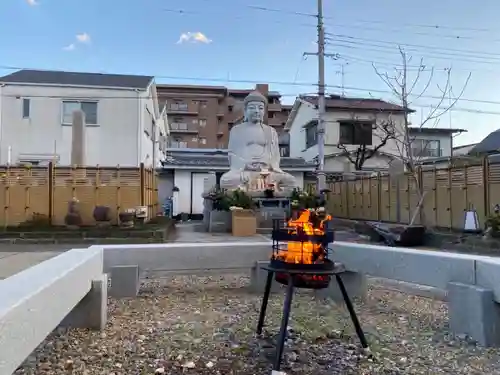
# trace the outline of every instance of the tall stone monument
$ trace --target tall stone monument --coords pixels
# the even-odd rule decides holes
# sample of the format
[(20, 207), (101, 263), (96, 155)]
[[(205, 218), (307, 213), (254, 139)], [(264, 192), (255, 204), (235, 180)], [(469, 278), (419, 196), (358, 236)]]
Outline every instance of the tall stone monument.
[(280, 169), (280, 154), (278, 136), (276, 130), (264, 123), (267, 104), (267, 99), (259, 91), (253, 91), (244, 100), (244, 122), (238, 124), (230, 130), (228, 151), (230, 170), (222, 176), (220, 182), (221, 188), (229, 190), (242, 189), (254, 196), (258, 196), (266, 190), (269, 186), (273, 186), (277, 196), (288, 196), (296, 185), (296, 178)]
[(82, 166), (85, 164), (85, 120), (84, 113), (78, 110), (73, 112), (72, 127), (72, 133), (71, 156), (71, 165), (75, 165)]

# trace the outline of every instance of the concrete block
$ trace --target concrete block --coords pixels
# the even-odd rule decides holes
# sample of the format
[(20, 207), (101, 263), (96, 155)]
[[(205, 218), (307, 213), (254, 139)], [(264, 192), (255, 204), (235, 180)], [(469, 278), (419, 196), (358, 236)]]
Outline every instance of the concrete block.
[(85, 328), (97, 330), (101, 330), (105, 328), (107, 321), (107, 301), (108, 279), (107, 275), (104, 273), (100, 279), (91, 281), (91, 289), (87, 294), (72, 310), (64, 319), (59, 326), (65, 327), (78, 328)]
[(476, 285), (470, 285), (452, 282), (448, 284), (448, 301), (450, 328), (453, 333), (458, 334), (466, 334), (483, 346), (487, 347), (496, 346), (500, 346), (500, 306), (493, 300), (493, 291)]
[[(259, 293), (263, 294), (265, 290), (266, 280), (267, 282), (268, 271), (262, 269), (261, 267), (269, 264), (269, 261), (257, 261), (251, 270), (251, 282), (250, 287), (251, 291), (255, 293)], [(273, 275), (273, 280), (271, 286), (271, 293), (275, 293), (281, 291), (281, 284), (275, 281), (274, 277)]]
[(330, 245), (331, 258), (344, 264), (348, 271), (358, 272), (376, 277), (386, 278), (418, 284), (430, 286), (441, 289), (446, 289), (448, 282), (458, 282), (474, 285), (476, 277), (475, 273), (477, 256), (424, 250), (390, 247), (337, 241)]
[[(365, 275), (355, 272), (348, 272), (343, 273), (340, 275), (350, 298), (359, 298), (363, 300), (367, 297), (367, 279)], [(324, 289), (316, 290), (315, 294), (317, 298), (329, 298), (336, 302), (344, 302), (342, 295), (337, 282), (335, 276), (332, 276), (332, 279), (328, 288)]]
[(127, 266), (116, 266), (111, 268), (111, 285), (110, 294), (112, 297), (119, 298), (136, 297), (138, 294), (140, 286), (140, 282), (139, 267), (137, 266), (129, 265)]

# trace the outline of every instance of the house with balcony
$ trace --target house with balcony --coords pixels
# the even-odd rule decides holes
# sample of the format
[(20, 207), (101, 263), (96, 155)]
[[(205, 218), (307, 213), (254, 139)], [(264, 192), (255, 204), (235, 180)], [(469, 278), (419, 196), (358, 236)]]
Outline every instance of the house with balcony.
[(80, 110), (84, 113), (85, 131), (84, 139), (85, 151), (85, 164), (93, 165), (135, 167), (143, 163), (147, 166), (159, 166), (165, 158), (167, 145), (168, 131), (165, 107), (160, 106), (157, 99), (154, 77), (144, 76), (55, 71), (21, 70), (0, 78), (0, 164), (29, 163), (33, 165), (42, 165), (52, 161), (65, 165), (71, 164), (72, 130), (72, 119), (74, 110)]
[[(381, 143), (387, 133), (383, 129), (383, 124), (391, 124), (394, 128), (396, 134), (403, 135), (405, 113), (413, 113), (411, 109), (377, 99), (352, 98), (333, 95), (326, 98), (325, 149), (325, 171), (333, 173), (353, 172), (356, 168), (345, 154), (348, 152), (353, 156), (360, 145), (363, 144), (372, 149)], [(296, 99), (285, 127), (289, 135), (289, 148), (291, 157), (301, 157), (308, 161), (317, 160), (318, 154), (318, 120), (317, 97), (311, 96), (301, 96)], [(460, 130), (456, 129), (416, 128), (410, 127), (410, 133), (413, 155), (421, 159), (436, 157), (440, 155), (451, 155), (452, 149), (452, 135)], [(392, 161), (402, 158), (401, 139), (387, 139), (386, 144), (379, 149), (377, 153), (365, 161), (362, 170), (372, 171), (388, 169)]]

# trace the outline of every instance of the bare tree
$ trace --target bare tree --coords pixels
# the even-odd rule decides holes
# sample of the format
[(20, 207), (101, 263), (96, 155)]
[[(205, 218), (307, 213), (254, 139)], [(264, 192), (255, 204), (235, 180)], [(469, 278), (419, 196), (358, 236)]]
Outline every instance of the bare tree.
[[(380, 72), (374, 64), (373, 67), (376, 73), (380, 78), (388, 87), (402, 107), (406, 109), (403, 113), (403, 122), (402, 127), (396, 127), (393, 129), (398, 150), (399, 156), (404, 163), (407, 171), (412, 177), (413, 183), (416, 185), (418, 197), (418, 204), (409, 225), (412, 225), (421, 209), (425, 196), (418, 174), (419, 158), (422, 155), (414, 155), (412, 146), (416, 137), (410, 134), (410, 123), (412, 128), (433, 127), (437, 126), (441, 117), (452, 109), (462, 96), (469, 82), (471, 76), (470, 72), (457, 96), (453, 94), (453, 88), (451, 82), (451, 68), (446, 68), (446, 78), (444, 86), (440, 85), (436, 85), (441, 94), (434, 97), (437, 101), (426, 116), (421, 119), (418, 125), (411, 124), (409, 117), (410, 112), (409, 109), (414, 101), (419, 99), (426, 95), (433, 82), (434, 76), (434, 68), (430, 68), (425, 65), (422, 58), (415, 71), (415, 77), (410, 79), (408, 66), (412, 59), (406, 53), (400, 46), (399, 50), (402, 61), (402, 65), (394, 68), (394, 72), (391, 76), (388, 72)], [(424, 87), (417, 93), (413, 93), (422, 82)], [(429, 72), (427, 80), (423, 80), (423, 76), (424, 72)], [(424, 148), (428, 147), (428, 141)]]
[[(352, 123), (354, 132), (358, 131), (362, 132), (364, 131), (368, 134), (370, 141), (362, 139), (365, 137), (360, 137), (359, 141), (348, 143), (342, 143), (342, 137), (340, 137), (340, 142), (336, 145), (339, 150), (341, 150), (341, 156), (344, 156), (354, 167), (355, 171), (361, 171), (366, 161), (376, 155), (382, 148), (386, 146), (389, 140), (394, 139), (396, 136), (394, 124), (390, 116), (388, 120), (378, 122), (376, 117), (370, 121), (364, 121), (360, 122), (353, 114)], [(379, 140), (374, 144), (371, 142), (373, 134)], [(356, 144), (355, 148), (350, 147), (352, 143)]]

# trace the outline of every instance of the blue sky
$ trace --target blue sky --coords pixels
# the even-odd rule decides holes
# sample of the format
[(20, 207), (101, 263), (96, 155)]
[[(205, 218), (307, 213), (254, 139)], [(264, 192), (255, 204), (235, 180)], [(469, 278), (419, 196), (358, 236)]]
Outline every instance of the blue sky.
[[(253, 82), (273, 82), (270, 89), (281, 91), (289, 104), (297, 94), (314, 92), (317, 79), (317, 63), (314, 56), (303, 59), (303, 52), (315, 52), (316, 20), (307, 15), (316, 12), (316, 0), (186, 0), (182, 1), (162, 0), (121, 1), (113, 0), (1, 0), (0, 9), (0, 75), (12, 72), (5, 66), (80, 71), (95, 71), (155, 75), (160, 83), (219, 84), (237, 88), (253, 86)], [(500, 116), (500, 27), (498, 23), (500, 2), (492, 0), (482, 0), (478, 3), (462, 0), (422, 0), (415, 2), (396, 0), (324, 0), (325, 27), (327, 34), (326, 52), (339, 55), (326, 61), (326, 81), (330, 93), (341, 93), (343, 84), (345, 95), (361, 97), (378, 97), (393, 100), (388, 88), (374, 72), (372, 61), (381, 72), (392, 74), (401, 61), (397, 47), (399, 42), (412, 58), (409, 71), (410, 80), (415, 78), (415, 68), (423, 57), (426, 69), (413, 92), (418, 93), (426, 84), (433, 67), (433, 79), (425, 95), (411, 103), (418, 113), (412, 118), (416, 125), (436, 102), (447, 77), (446, 69), (452, 66), (451, 79), (454, 94), (459, 93), (469, 73), (471, 77), (461, 100), (452, 112), (442, 117), (438, 126), (468, 129), (468, 133), (457, 137), (456, 145), (476, 142), (498, 127)]]

